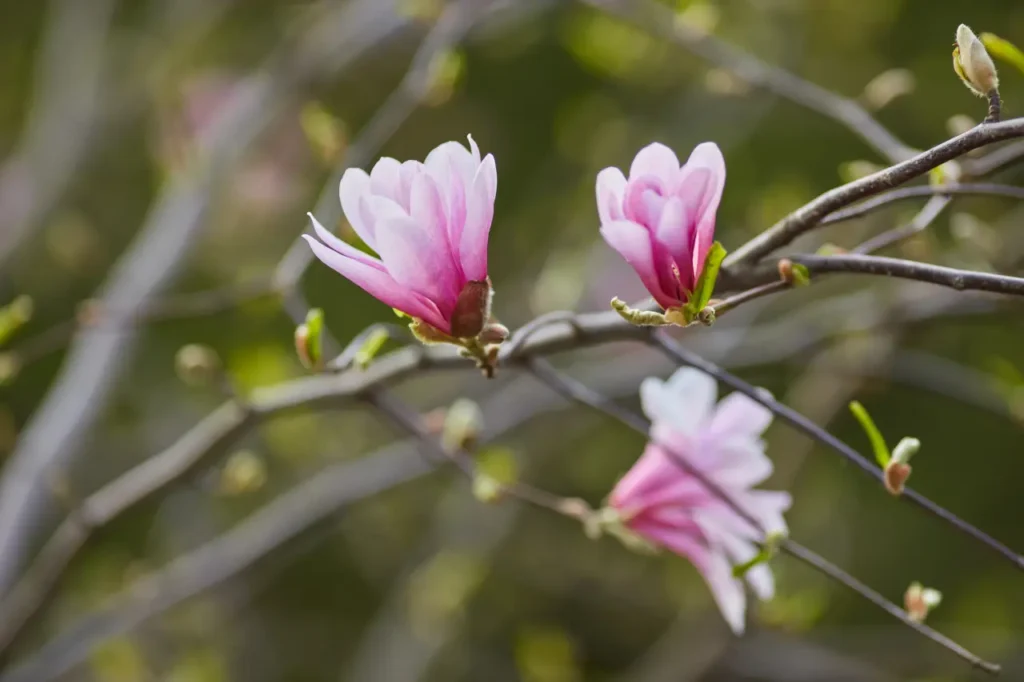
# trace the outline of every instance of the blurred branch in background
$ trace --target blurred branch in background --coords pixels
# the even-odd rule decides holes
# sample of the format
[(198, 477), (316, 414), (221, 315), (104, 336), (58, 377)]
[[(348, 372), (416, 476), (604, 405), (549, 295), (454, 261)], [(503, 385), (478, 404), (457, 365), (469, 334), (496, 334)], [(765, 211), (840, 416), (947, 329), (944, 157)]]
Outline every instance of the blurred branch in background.
[(741, 79), (841, 123), (863, 139), (890, 163), (897, 163), (914, 156), (915, 150), (904, 144), (876, 120), (858, 103), (803, 79), (784, 69), (772, 66), (724, 41), (679, 20), (670, 8), (649, 0), (579, 0), (585, 4), (632, 22), (646, 31), (670, 41), (708, 61), (729, 71)]
[[(110, 25), (116, 4), (115, 0), (53, 0), (36, 76), (37, 82), (25, 131), (17, 149), (0, 167), (0, 272), (6, 267), (19, 244), (44, 222), (88, 157), (104, 147), (101, 142), (111, 137), (126, 114), (141, 107), (147, 85), (162, 54), (154, 55), (120, 45), (111, 39)], [(151, 31), (170, 48), (190, 44), (214, 24), (231, 4), (231, 0), (163, 0), (152, 14)], [(130, 62), (133, 69), (126, 79), (116, 80), (115, 71)]]
[(104, 86), (103, 72), (107, 58), (106, 45), (116, 0), (52, 0), (49, 4), (49, 17), (37, 64), (33, 101), (22, 139), (13, 155), (0, 166), (0, 271), (4, 267), (17, 245), (37, 224), (74, 175), (91, 136), (95, 134), (97, 119), (103, 108)]
[[(311, 25), (288, 46), (271, 57), (262, 71), (252, 75), (206, 134), (205, 146), (193, 165), (180, 171), (158, 197), (132, 246), (123, 256), (98, 297), (101, 306), (130, 317), (171, 280), (197, 236), (206, 225), (209, 206), (248, 147), (309, 83), (343, 68), (405, 24), (388, 3), (374, 1), (336, 7), (313, 20)], [(16, 577), (49, 505), (48, 476), (57, 475), (78, 453), (82, 437), (100, 413), (108, 395), (128, 361), (135, 336), (131, 322), (106, 320), (78, 334), (51, 392), (25, 428), (0, 480), (0, 594), (7, 592)]]
[[(938, 357), (895, 349), (895, 338), (917, 322), (1004, 310), (995, 298), (921, 289), (919, 282), (1024, 295), (1024, 279), (867, 254), (924, 232), (958, 195), (1023, 197), (1022, 188), (979, 182), (889, 189), (987, 144), (1024, 135), (1024, 118), (978, 127), (922, 153), (905, 145), (857, 103), (766, 63), (680, 20), (667, 8), (646, 0), (582, 0), (581, 4), (627, 19), (756, 85), (843, 124), (895, 165), (825, 193), (799, 208), (731, 254), (726, 288), (765, 282), (711, 306), (723, 313), (762, 297), (794, 289), (768, 254), (816, 228), (865, 215), (915, 196), (929, 199), (912, 219), (853, 247), (854, 253), (790, 255), (811, 273), (850, 272), (918, 281), (889, 283), (884, 297), (872, 289), (811, 303), (770, 323), (740, 328), (688, 329), (685, 348), (663, 332), (629, 326), (614, 313), (556, 313), (527, 322), (503, 348), (499, 359), (506, 368), (531, 370), (563, 395), (598, 408), (644, 433), (644, 420), (615, 404), (614, 396), (634, 393), (636, 380), (651, 373), (652, 360), (617, 364), (611, 348), (594, 375), (616, 377), (613, 391), (584, 391), (538, 357), (622, 341), (661, 348), (673, 361), (693, 365), (760, 402), (812, 440), (801, 440), (805, 452), (822, 443), (878, 480), (879, 470), (824, 427), (866, 376), (880, 376), (914, 385), (1012, 417), (1012, 412), (975, 371)], [(288, 250), (271, 276), (250, 285), (158, 298), (207, 222), (209, 208), (246, 149), (306, 86), (347, 66), (388, 37), (401, 34), (414, 22), (389, 2), (354, 0), (343, 7), (323, 5), (306, 31), (247, 80), (230, 109), (213, 125), (203, 157), (171, 179), (98, 299), (83, 306), (79, 330), (60, 377), (23, 432), (0, 482), (0, 650), (7, 650), (56, 591), (66, 570), (96, 532), (208, 465), (247, 432), (275, 415), (371, 401), (437, 451), (412, 408), (381, 388), (435, 369), (466, 368), (466, 362), (447, 347), (407, 348), (380, 357), (364, 370), (352, 364), (364, 332), (329, 367), (338, 374), (286, 382), (225, 403), (174, 443), (87, 496), (62, 522), (24, 573), (20, 572), (45, 524), (52, 483), (64, 474), (126, 365), (139, 322), (221, 313), (255, 297), (278, 296), (294, 320), (304, 320), (308, 307), (299, 287), (312, 255), (300, 240)], [(50, 641), (0, 680), (49, 680), (84, 662), (97, 645), (232, 577), (315, 522), (351, 503), (431, 472), (436, 464), (414, 456), (414, 444), (385, 449), (358, 462), (329, 467), (284, 493), (227, 532), (140, 579)], [(314, 212), (331, 229), (342, 221), (336, 183), (345, 169), (367, 165), (429, 93), (439, 60), (486, 20), (546, 8), (551, 1), (453, 1), (444, 5), (398, 87), (364, 126), (321, 191)], [(802, 411), (798, 395), (784, 402), (768, 398), (714, 363), (730, 345), (729, 364), (806, 363), (806, 353), (819, 351), (801, 387), (841, 376), (848, 380), (825, 399), (815, 387)], [(495, 393), (486, 409), (490, 438), (552, 407), (551, 398), (518, 381)], [(849, 575), (791, 543), (790, 550), (919, 631), (985, 669), (995, 668), (924, 625), (908, 622), (907, 613)], [(902, 496), (1024, 569), (1024, 559), (1004, 544), (909, 488)], [(352, 667), (363, 671), (402, 635), (386, 602)], [(1021, 157), (1016, 142), (983, 155), (956, 161), (970, 178), (992, 172)], [(400, 662), (409, 678), (420, 678), (452, 630), (446, 624), (429, 643)], [(14, 349), (24, 361), (58, 345), (76, 325), (68, 323)], [(884, 349), (844, 363), (843, 340), (862, 332), (876, 333)], [(493, 518), (496, 530), (479, 545), (485, 553), (513, 523), (516, 506), (509, 505)], [(92, 48), (99, 49), (106, 25), (91, 15)], [(99, 88), (98, 76), (85, 83), (95, 92), (76, 95), (86, 104)], [(466, 473), (473, 473), (473, 461), (448, 453)], [(544, 501), (543, 492), (524, 487), (521, 497)], [(1002, 253), (982, 270), (1014, 263)], [(15, 236), (6, 250), (0, 228), (0, 264), (19, 238)], [(68, 182), (55, 173), (54, 198)], [(81, 156), (82, 145), (69, 144), (67, 154)], [(42, 215), (52, 196), (32, 209)], [(77, 13), (67, 0), (53, 6)]]

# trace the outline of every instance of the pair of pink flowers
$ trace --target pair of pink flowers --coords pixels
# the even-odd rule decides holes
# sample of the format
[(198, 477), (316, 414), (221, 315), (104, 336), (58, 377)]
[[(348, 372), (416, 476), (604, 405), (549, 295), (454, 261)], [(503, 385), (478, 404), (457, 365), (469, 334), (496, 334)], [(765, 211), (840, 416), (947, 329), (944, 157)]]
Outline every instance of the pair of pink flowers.
[[(355, 168), (344, 173), (340, 186), (341, 207), (357, 236), (380, 256), (376, 259), (342, 241), (312, 218), (319, 240), (305, 237), (319, 259), (386, 304), (406, 314), (433, 331), (424, 335), (466, 345), (493, 343), (496, 326), (490, 322), (491, 289), (487, 271), (487, 246), (498, 179), (492, 155), (483, 158), (471, 137), (468, 148), (450, 141), (433, 150), (423, 163), (382, 158), (368, 174)], [(689, 559), (703, 575), (728, 623), (737, 633), (743, 630), (745, 603), (743, 582), (733, 576), (732, 566), (754, 558), (760, 533), (672, 460), (668, 453), (682, 457), (716, 483), (767, 530), (785, 531), (782, 513), (790, 504), (789, 494), (752, 490), (772, 472), (759, 436), (772, 420), (769, 411), (743, 395), (732, 394), (715, 407), (715, 381), (693, 370), (680, 370), (666, 383), (650, 378), (640, 387), (644, 409), (653, 422), (651, 440), (641, 458), (614, 489), (609, 502), (620, 522), (642, 537)], [(697, 146), (684, 165), (666, 145), (652, 144), (637, 153), (627, 177), (615, 167), (602, 170), (597, 179), (597, 199), (603, 237), (632, 266), (651, 295), (666, 311), (686, 305), (701, 275), (714, 239), (715, 219), (725, 182), (725, 164), (717, 145), (706, 143)], [(766, 565), (756, 565), (744, 577), (759, 598), (767, 599), (773, 594), (772, 574)]]

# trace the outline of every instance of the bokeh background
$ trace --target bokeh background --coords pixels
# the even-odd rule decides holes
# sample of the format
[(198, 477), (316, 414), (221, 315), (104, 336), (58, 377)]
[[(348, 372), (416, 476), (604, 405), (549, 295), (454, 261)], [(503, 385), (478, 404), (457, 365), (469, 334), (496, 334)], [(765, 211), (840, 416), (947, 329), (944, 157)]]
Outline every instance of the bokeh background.
[[(161, 229), (196, 222), (159, 296), (204, 291), (258, 291), (306, 225), (304, 214), (401, 79), (439, 7), (427, 0), (51, 0), (31, 3), (2, 0), (0, 18), (0, 304), (30, 296), (32, 318), (0, 347), (0, 456), (8, 457), (62, 372), (71, 320), (90, 321), (88, 303), (119, 270), (167, 193), (202, 186), (202, 201), (172, 205)], [(784, 557), (774, 560), (780, 587), (775, 601), (753, 607), (747, 636), (732, 638), (695, 570), (680, 557), (633, 555), (613, 539), (590, 541), (572, 521), (513, 502), (483, 506), (451, 470), (427, 472), (414, 448), (386, 452), (397, 485), (326, 514), (227, 580), (101, 644), (63, 680), (454, 682), (471, 681), (584, 682), (968, 680), (980, 675), (854, 594)], [(471, 135), (498, 160), (499, 192), (489, 251), (497, 315), (512, 328), (550, 310), (603, 310), (613, 295), (636, 300), (643, 294), (632, 274), (598, 238), (593, 177), (607, 165), (626, 167), (639, 147), (658, 139), (685, 156), (696, 143), (714, 139), (724, 150), (729, 176), (718, 222), (718, 239), (733, 248), (799, 205), (883, 160), (841, 124), (745, 83), (721, 67), (579, 3), (519, 0), (486, 20), (438, 60), (424, 100), (371, 157), (421, 158), (438, 143)], [(913, 486), (1015, 548), (1023, 549), (1024, 318), (1019, 304), (916, 285), (837, 276), (736, 311), (710, 329), (682, 333), (687, 345), (734, 369), (867, 453), (867, 441), (845, 406), (851, 398), (864, 402), (892, 444), (907, 434), (921, 439)], [(1004, 1), (891, 0), (679, 0), (680, 19), (866, 106), (908, 146), (930, 147), (985, 113), (949, 68), (951, 44), (959, 22), (1024, 43), (1024, 5)], [(182, 482), (104, 528), (90, 542), (2, 664), (9, 668), (149, 573), (215, 539), (293, 488), (368, 457), (401, 436), (370, 410), (344, 406), (282, 416), (261, 425)], [(1006, 667), (1005, 680), (1024, 677), (1024, 577), (1007, 562), (885, 492), (819, 445), (779, 423), (767, 435), (776, 473), (768, 486), (792, 490), (791, 534), (897, 602), (914, 579), (944, 592), (930, 624)], [(305, 376), (292, 347), (293, 324), (276, 295), (261, 295), (210, 313), (138, 321), (116, 355), (122, 360), (110, 390), (82, 396), (98, 412), (56, 471), (59, 501), (33, 521), (31, 548), (37, 548), (74, 502), (169, 445), (225, 399), (216, 387), (189, 387), (175, 372), (175, 355), (184, 344), (204, 343), (216, 351), (240, 393)], [(426, 412), (462, 396), (479, 401), (489, 429), (503, 431), (483, 453), (537, 486), (598, 504), (643, 448), (641, 437), (582, 408), (569, 406), (511, 368), (489, 383), (467, 370), (427, 373), (395, 389)], [(1005, 199), (963, 197), (924, 232), (890, 254), (963, 267), (1020, 273), (1022, 213)], [(555, 358), (560, 367), (631, 406), (641, 378), (672, 371), (664, 359), (640, 347), (621, 345)], [(300, 283), (307, 301), (324, 309), (331, 334), (344, 341), (392, 312), (316, 262)], [(818, 233), (798, 246), (850, 245), (913, 216), (912, 202)], [(302, 74), (279, 76), (256, 131), (215, 122), (283, 61)], [(1024, 75), (1002, 67), (1006, 116), (1016, 115), (1024, 98)], [(205, 160), (234, 138), (240, 148), (211, 168)], [(361, 55), (341, 69), (338, 55), (350, 48)], [(999, 181), (1018, 184), (1022, 173), (1010, 166)]]

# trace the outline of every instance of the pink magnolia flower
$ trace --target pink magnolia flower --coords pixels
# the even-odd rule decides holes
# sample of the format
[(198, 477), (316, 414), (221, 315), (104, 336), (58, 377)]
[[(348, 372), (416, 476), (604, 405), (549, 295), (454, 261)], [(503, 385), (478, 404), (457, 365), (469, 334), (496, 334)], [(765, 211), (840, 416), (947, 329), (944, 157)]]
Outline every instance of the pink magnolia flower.
[[(743, 394), (733, 393), (716, 405), (716, 385), (713, 379), (694, 369), (679, 369), (666, 383), (651, 377), (642, 383), (640, 392), (643, 408), (652, 421), (651, 440), (640, 459), (615, 487), (608, 503), (616, 510), (627, 527), (645, 539), (689, 559), (703, 575), (727, 623), (738, 635), (744, 628), (746, 602), (743, 582), (732, 575), (733, 566), (747, 562), (759, 553), (754, 541), (764, 539), (761, 533), (694, 477), (672, 462), (669, 452), (684, 458), (771, 533), (787, 531), (782, 513), (792, 505), (789, 493), (752, 489), (772, 473), (772, 462), (766, 457), (760, 437), (773, 418), (767, 409)], [(773, 597), (774, 578), (767, 564), (757, 564), (744, 575), (754, 593), (763, 601)]]
[(719, 148), (713, 143), (702, 143), (695, 148), (686, 163), (681, 166), (674, 152), (663, 144), (653, 143), (639, 151), (631, 165), (628, 180), (618, 168), (606, 168), (597, 175), (596, 191), (602, 236), (634, 269), (649, 292), (664, 309), (683, 306), (689, 300), (714, 240), (715, 220), (725, 181), (725, 163)]
[(471, 136), (468, 150), (457, 142), (446, 142), (430, 152), (424, 162), (380, 158), (369, 174), (359, 169), (348, 169), (341, 180), (339, 192), (342, 208), (352, 228), (364, 242), (380, 256), (375, 258), (338, 239), (310, 214), (318, 239), (304, 236), (320, 260), (386, 304), (454, 337), (475, 337), (487, 322), (491, 294), (487, 271), (487, 248), (497, 184), (495, 160), (489, 153), (483, 160)]

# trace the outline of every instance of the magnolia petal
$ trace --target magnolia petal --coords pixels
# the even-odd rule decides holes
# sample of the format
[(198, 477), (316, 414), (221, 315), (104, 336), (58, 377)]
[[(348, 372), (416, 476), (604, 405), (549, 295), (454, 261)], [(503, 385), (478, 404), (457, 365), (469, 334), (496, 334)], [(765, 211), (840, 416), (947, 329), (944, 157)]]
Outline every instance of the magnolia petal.
[(676, 468), (657, 445), (649, 443), (640, 457), (615, 486), (610, 497), (611, 504), (618, 509), (639, 511), (652, 505), (649, 498), (666, 485), (671, 484), (677, 475)]
[(651, 175), (659, 178), (667, 186), (671, 180), (675, 178), (679, 172), (680, 164), (674, 151), (663, 144), (655, 142), (645, 147), (638, 152), (631, 165), (629, 176), (630, 180), (645, 175)]
[[(700, 178), (698, 209), (696, 215), (696, 231), (694, 236), (693, 259), (694, 272), (699, 274), (703, 268), (707, 253), (714, 241), (716, 215), (723, 193), (726, 177), (725, 161), (717, 144), (706, 142), (697, 146), (691, 154), (685, 166), (680, 170), (676, 193), (681, 196), (688, 193), (687, 187), (691, 184), (690, 179)], [(698, 193), (697, 183), (693, 181), (694, 193)]]
[(400, 204), (404, 204), (401, 183), (400, 171), (402, 164), (398, 160), (388, 157), (381, 157), (374, 165), (370, 173), (370, 190), (373, 194), (387, 197)]
[(434, 302), (447, 318), (455, 306), (457, 273), (453, 270), (446, 243), (438, 243), (432, 227), (418, 222), (407, 216), (391, 216), (378, 222), (378, 251), (385, 266), (395, 281)]
[(318, 259), (388, 306), (399, 310), (411, 316), (423, 319), (440, 328), (446, 329), (447, 324), (440, 314), (436, 306), (414, 294), (394, 280), (392, 276), (382, 268), (348, 257), (320, 243), (308, 235), (302, 235), (312, 249)]
[(645, 414), (655, 423), (662, 422), (674, 431), (688, 438), (695, 438), (714, 407), (717, 391), (717, 386), (713, 378), (695, 369), (689, 368), (678, 369), (665, 383), (651, 377), (643, 381), (640, 388), (641, 403)]
[(339, 184), (339, 196), (342, 208), (347, 220), (360, 239), (372, 249), (376, 250), (374, 227), (372, 214), (368, 215), (362, 210), (361, 202), (371, 194), (370, 185), (371, 179), (363, 170), (356, 168), (350, 168), (345, 171)]
[(624, 258), (637, 274), (648, 291), (664, 309), (679, 304), (678, 300), (662, 289), (655, 264), (653, 247), (650, 234), (645, 228), (634, 222), (623, 220), (616, 220), (602, 225), (600, 231), (606, 242)]
[(466, 203), (466, 218), (458, 247), (458, 256), (465, 278), (470, 281), (483, 281), (487, 278), (488, 268), (487, 252), (490, 232), (494, 213), (494, 201), (497, 180), (494, 158), (489, 154), (478, 169), (467, 194)]
[(695, 279), (689, 271), (689, 267), (692, 260), (687, 209), (683, 201), (679, 198), (672, 196), (664, 203), (660, 217), (654, 231), (657, 240), (667, 251), (675, 263), (684, 265), (685, 269), (680, 273), (681, 277), (680, 284), (685, 288), (692, 291)]
[[(702, 517), (699, 521), (701, 527), (708, 536), (711, 543), (720, 546), (734, 566), (746, 564), (755, 558), (759, 553), (759, 548), (747, 538), (737, 535), (722, 527), (717, 527), (714, 521)], [(767, 564), (759, 564), (750, 568), (745, 574), (745, 578), (757, 597), (762, 601), (771, 599), (774, 595), (774, 578), (770, 568)]]
[(596, 187), (597, 206), (601, 224), (624, 218), (622, 207), (627, 181), (625, 177), (618, 168), (610, 167), (602, 170), (597, 174)]
[[(436, 179), (448, 173), (450, 168), (454, 168), (466, 187), (471, 185), (481, 163), (478, 150), (474, 144), (472, 152), (458, 142), (450, 141), (440, 145), (430, 152), (423, 164)], [(446, 184), (443, 190), (447, 192)]]
[(626, 186), (622, 206), (625, 219), (642, 225), (655, 235), (667, 199), (663, 194), (663, 183), (658, 177), (651, 175), (643, 175), (629, 179)]
[(344, 256), (348, 257), (380, 270), (384, 270), (383, 264), (377, 259), (372, 257), (340, 239), (324, 227), (315, 217), (312, 213), (307, 213), (313, 224), (315, 232), (320, 240), (333, 250)]
[(723, 617), (735, 635), (742, 635), (745, 629), (746, 597), (742, 582), (733, 576), (731, 564), (722, 553), (712, 551), (707, 554), (706, 560), (701, 564), (695, 563), (708, 585)]
[(773, 471), (773, 463), (764, 452), (764, 446), (760, 441), (738, 435), (721, 440), (704, 437), (699, 448), (700, 464), (704, 466), (717, 484), (724, 486), (749, 487), (759, 484), (769, 477)]
[(442, 252), (459, 276), (451, 278), (455, 289), (450, 295), (457, 296), (462, 287), (461, 272), (449, 241), (449, 232), (447, 222), (446, 208), (434, 179), (429, 174), (420, 174), (414, 179), (411, 191), (410, 208), (410, 216), (420, 227), (428, 233), (439, 258)]
[(754, 438), (760, 437), (772, 422), (773, 414), (769, 409), (748, 396), (738, 392), (734, 392), (719, 402), (713, 414), (709, 428), (710, 433), (717, 437), (723, 437), (731, 435), (744, 435)]

